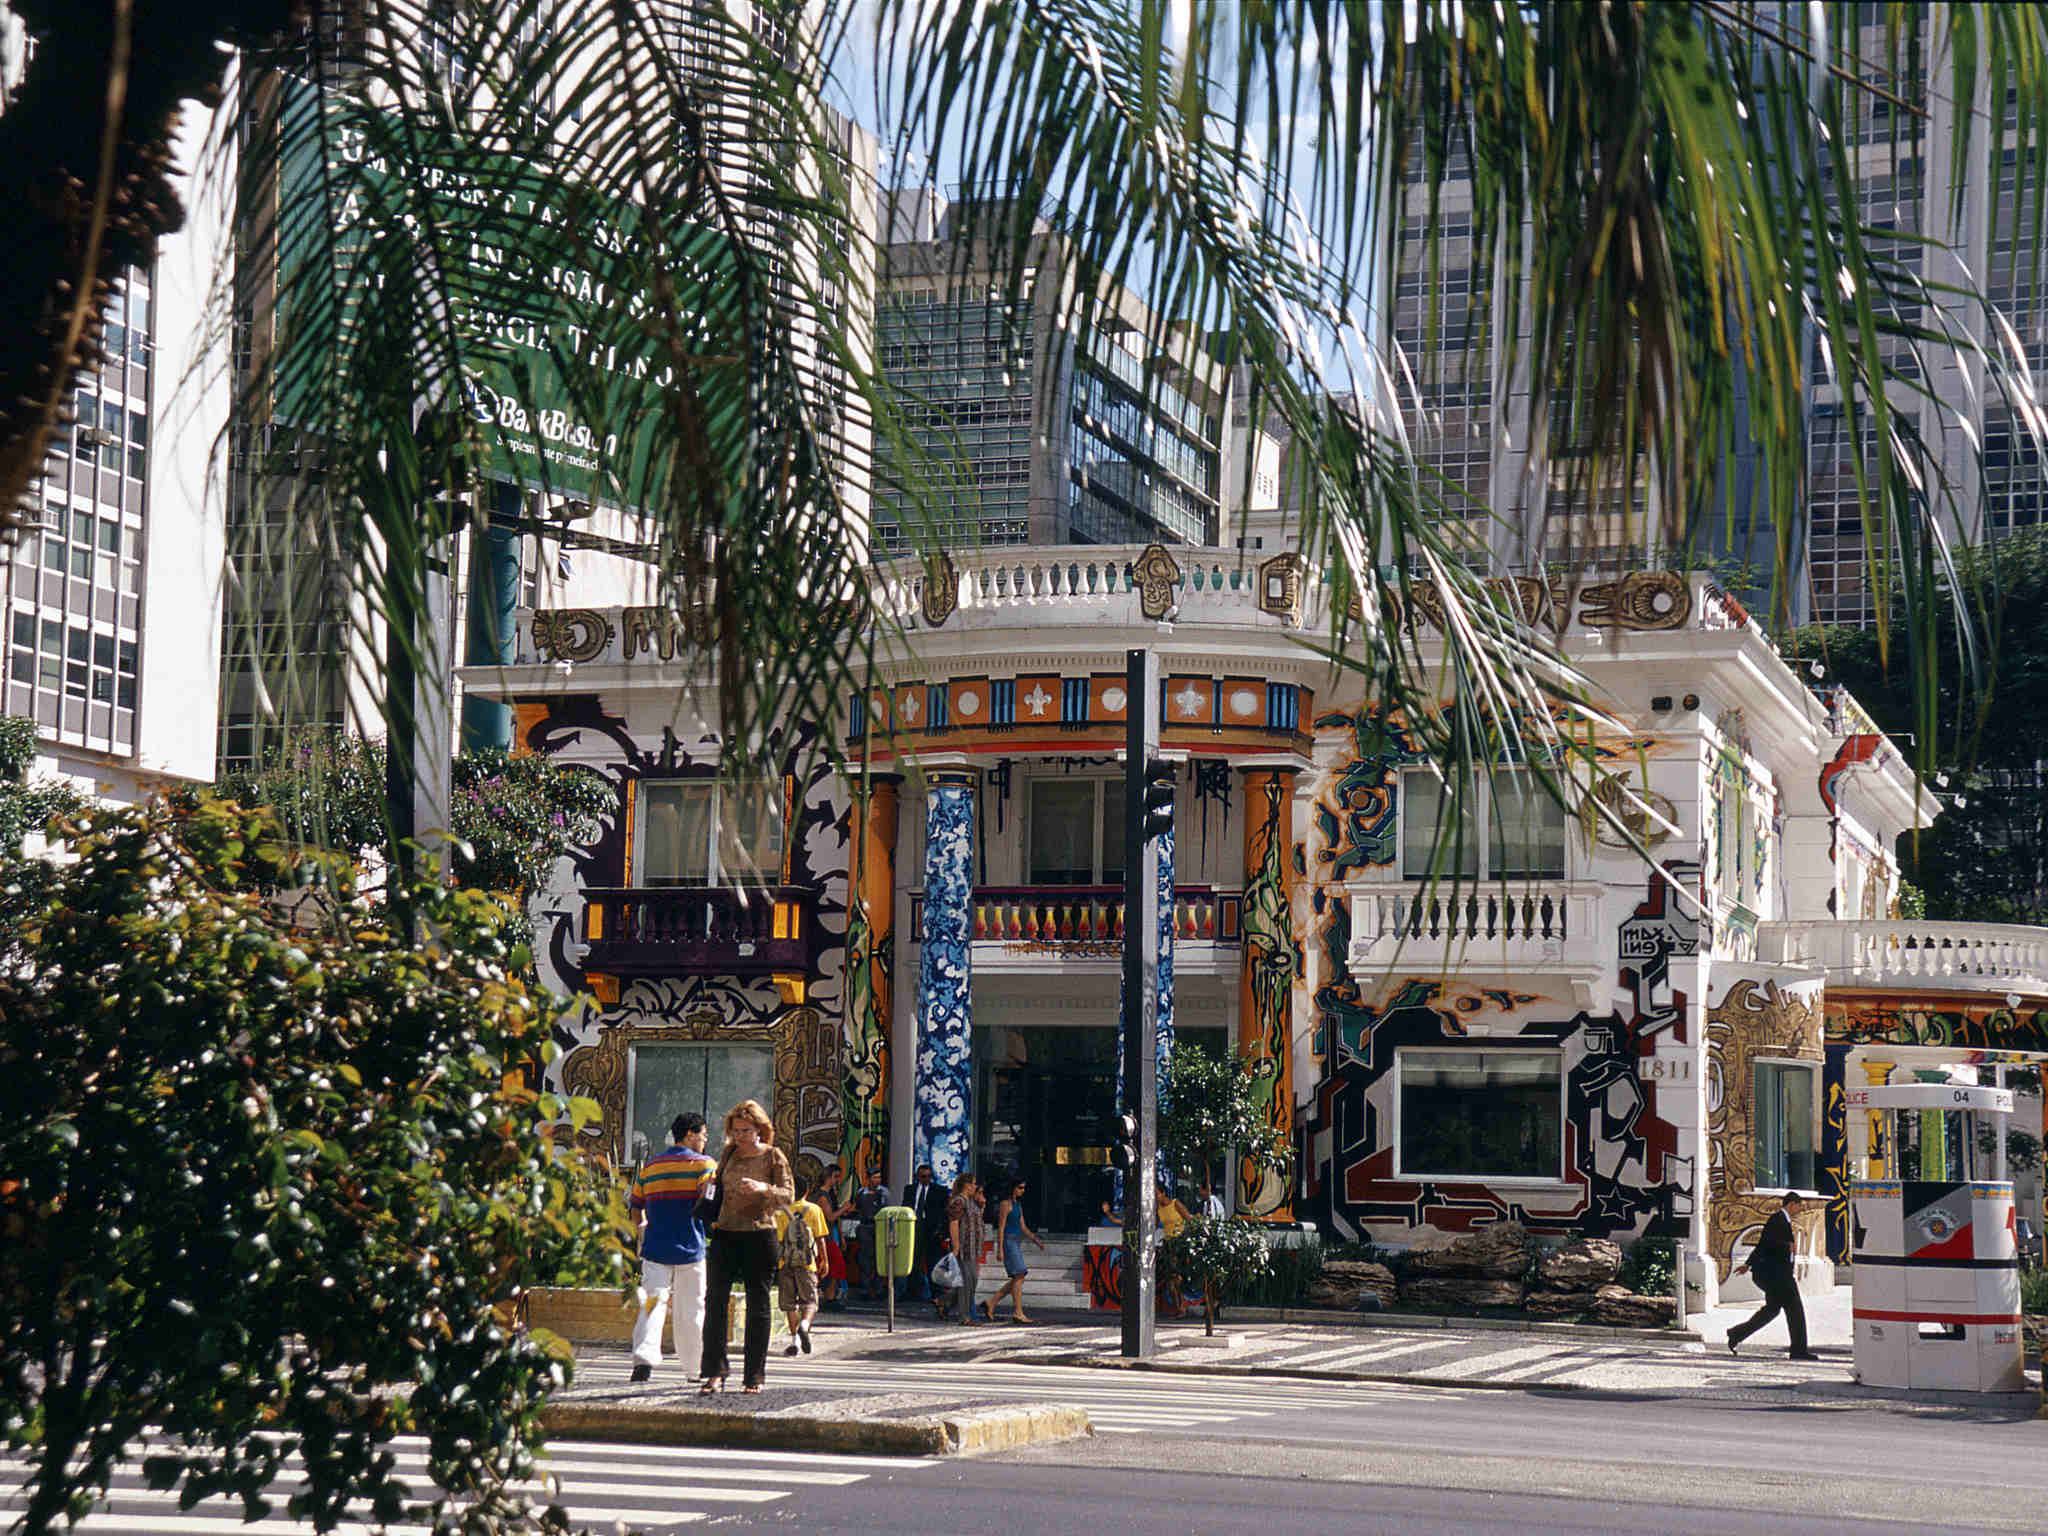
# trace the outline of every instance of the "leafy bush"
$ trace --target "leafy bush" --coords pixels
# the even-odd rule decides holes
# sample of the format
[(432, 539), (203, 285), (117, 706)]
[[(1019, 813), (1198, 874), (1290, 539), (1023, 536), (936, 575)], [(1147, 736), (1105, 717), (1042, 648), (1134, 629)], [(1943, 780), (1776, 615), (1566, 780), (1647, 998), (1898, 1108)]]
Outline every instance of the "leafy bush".
[(2048, 1315), (2048, 1269), (2022, 1270), (2020, 1277), (2021, 1311), (2029, 1314)]
[(1252, 1276), (1230, 1275), (1224, 1283), (1221, 1300), (1227, 1304), (1272, 1307), (1298, 1307), (1305, 1303), (1309, 1291), (1322, 1277), (1325, 1255), (1319, 1244), (1309, 1244), (1292, 1247), (1269, 1247), (1269, 1264), (1262, 1274)]
[(1204, 1301), (1205, 1331), (1210, 1335), (1225, 1291), (1258, 1285), (1272, 1270), (1273, 1254), (1258, 1224), (1233, 1218), (1196, 1217), (1187, 1221), (1179, 1233), (1164, 1242), (1160, 1257), (1165, 1271), (1187, 1288), (1199, 1287)]
[(1164, 1164), (1195, 1176), (1208, 1188), (1219, 1188), (1217, 1177), (1229, 1178), (1233, 1163), (1251, 1162), (1262, 1171), (1284, 1174), (1292, 1161), (1292, 1149), (1285, 1133), (1272, 1126), (1257, 1096), (1252, 1056), (1247, 1052), (1235, 1057), (1223, 1056), (1191, 1043), (1175, 1047), (1161, 1081), (1158, 1138)]
[(1638, 1239), (1627, 1248), (1615, 1282), (1633, 1292), (1644, 1295), (1666, 1296), (1672, 1294), (1676, 1268), (1676, 1253), (1673, 1239), (1661, 1236), (1646, 1236)]
[(0, 1425), (30, 1461), (24, 1528), (43, 1533), (100, 1491), (147, 1426), (159, 1433), (145, 1465), (153, 1483), (195, 1497), (236, 1494), (255, 1519), (287, 1453), (303, 1454), (307, 1479), (289, 1497), (290, 1513), (328, 1525), (350, 1513), (388, 1523), (421, 1516), (388, 1456), (393, 1435), (426, 1435), (438, 1511), (463, 1502), (471, 1530), (522, 1528), (529, 1520), (508, 1485), (533, 1473), (540, 1405), (570, 1370), (563, 1342), (510, 1326), (522, 1290), (569, 1268), (595, 1266), (623, 1284), (625, 1213), (610, 1183), (549, 1136), (557, 1117), (588, 1121), (597, 1106), (525, 1090), (506, 1065), (549, 1046), (551, 1010), (515, 976), (528, 957), (507, 943), (504, 910), (485, 895), (426, 884), (401, 894), (432, 944), (419, 946), (362, 903), (333, 907), (330, 928), (287, 924), (267, 893), (292, 883), (295, 868), (273, 817), (202, 798), (187, 814), (89, 811), (65, 829), (77, 862), (57, 869), (57, 889), (14, 938), (36, 963), (0, 972)]

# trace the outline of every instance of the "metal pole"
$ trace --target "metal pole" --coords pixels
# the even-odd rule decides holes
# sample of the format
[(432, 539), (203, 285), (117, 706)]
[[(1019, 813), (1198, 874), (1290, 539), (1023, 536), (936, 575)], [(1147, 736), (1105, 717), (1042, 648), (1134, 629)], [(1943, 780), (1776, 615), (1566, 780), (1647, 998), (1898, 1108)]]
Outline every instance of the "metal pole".
[(883, 1275), (886, 1301), (888, 1332), (894, 1334), (894, 1297), (895, 1293), (894, 1256), (898, 1245), (896, 1223), (886, 1223), (888, 1256), (885, 1262)]
[(1135, 1158), (1125, 1196), (1125, 1269), (1122, 1288), (1122, 1357), (1149, 1359), (1155, 1350), (1156, 1122), (1158, 1080), (1155, 1041), (1158, 994), (1158, 934), (1157, 845), (1146, 833), (1148, 768), (1157, 757), (1159, 744), (1159, 675), (1157, 658), (1144, 648), (1127, 652), (1127, 702), (1125, 892), (1122, 988), (1126, 1109), (1136, 1120)]

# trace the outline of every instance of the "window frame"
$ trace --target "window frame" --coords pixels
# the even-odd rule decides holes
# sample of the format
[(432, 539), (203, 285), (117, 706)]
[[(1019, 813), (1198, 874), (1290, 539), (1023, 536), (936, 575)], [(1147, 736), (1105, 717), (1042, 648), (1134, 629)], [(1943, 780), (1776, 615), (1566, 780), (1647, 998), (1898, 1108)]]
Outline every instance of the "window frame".
[[(1424, 1181), (1470, 1183), (1545, 1189), (1573, 1187), (1566, 1175), (1566, 1132), (1568, 1121), (1567, 1075), (1562, 1045), (1497, 1045), (1490, 1042), (1476, 1042), (1465, 1046), (1448, 1043), (1399, 1046), (1395, 1053), (1391, 1127), (1394, 1179), (1400, 1181)], [(1405, 1078), (1409, 1056), (1416, 1052), (1435, 1054), (1515, 1055), (1547, 1058), (1556, 1067), (1557, 1129), (1554, 1166), (1557, 1171), (1552, 1175), (1408, 1169), (1404, 1162)]]
[[(1766, 1180), (1763, 1155), (1766, 1097), (1763, 1091), (1763, 1075), (1766, 1069), (1781, 1072), (1788, 1068), (1802, 1071), (1808, 1079), (1808, 1160), (1816, 1181), (1820, 1167), (1821, 1144), (1824, 1134), (1822, 1119), (1822, 1063), (1795, 1057), (1761, 1055), (1752, 1057), (1750, 1074), (1751, 1112), (1752, 1191), (1760, 1193), (1797, 1192), (1813, 1196), (1818, 1193), (1813, 1184), (1801, 1185)], [(1789, 1166), (1781, 1170), (1790, 1173), (1789, 1161), (1782, 1149), (1783, 1135), (1780, 1129), (1781, 1155)], [(1779, 1100), (1775, 1095), (1769, 1100), (1774, 1116)]]
[[(1037, 796), (1042, 786), (1092, 784), (1094, 791), (1094, 808), (1091, 819), (1093, 851), (1089, 880), (1072, 883), (1076, 889), (1116, 884), (1123, 879), (1123, 871), (1108, 872), (1105, 856), (1116, 839), (1106, 821), (1108, 791), (1111, 786), (1123, 787), (1123, 776), (1113, 773), (1039, 774), (1026, 781), (1024, 823), (1022, 845), (1022, 872), (1025, 884), (1031, 886), (1059, 884), (1039, 878), (1034, 863), (1034, 848), (1038, 814)], [(1119, 841), (1118, 856), (1123, 852)]]
[[(1496, 765), (1483, 774), (1475, 773), (1470, 783), (1473, 800), (1468, 810), (1460, 809), (1471, 830), (1467, 846), (1475, 869), (1462, 872), (1455, 867), (1461, 862), (1460, 850), (1454, 842), (1441, 850), (1443, 867), (1409, 872), (1410, 781), (1427, 781), (1443, 795), (1438, 805), (1454, 804), (1455, 781), (1442, 779), (1426, 765), (1402, 766), (1397, 785), (1395, 878), (1410, 884), (1446, 879), (1491, 882), (1562, 882), (1572, 879), (1575, 856), (1570, 835), (1572, 818), (1561, 806), (1552, 805), (1557, 814), (1556, 871), (1496, 871), (1495, 779), (1506, 774), (1527, 780), (1527, 793), (1547, 805), (1553, 804), (1536, 781), (1532, 769), (1517, 765)], [(1437, 853), (1436, 839), (1432, 837), (1427, 856)]]
[[(737, 888), (781, 885), (789, 866), (788, 778), (739, 781), (699, 776), (643, 779), (636, 784), (630, 886), (634, 889), (678, 889)], [(668, 789), (709, 789), (710, 808), (705, 820), (704, 878), (684, 877), (651, 882), (646, 876), (651, 819), (650, 792)], [(757, 787), (765, 791), (778, 819), (779, 862), (773, 872), (749, 869), (729, 875), (722, 855), (726, 841), (726, 807), (728, 795), (736, 789)]]

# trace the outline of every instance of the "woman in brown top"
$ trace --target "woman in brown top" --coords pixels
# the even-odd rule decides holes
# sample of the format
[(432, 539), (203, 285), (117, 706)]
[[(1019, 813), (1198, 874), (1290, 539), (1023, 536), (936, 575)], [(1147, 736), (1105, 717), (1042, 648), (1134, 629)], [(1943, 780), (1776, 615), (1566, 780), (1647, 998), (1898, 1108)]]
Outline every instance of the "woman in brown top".
[(947, 1209), (954, 1256), (960, 1267), (962, 1279), (958, 1295), (958, 1320), (963, 1325), (972, 1325), (978, 1320), (973, 1316), (983, 1234), (983, 1210), (978, 1178), (969, 1172), (958, 1179)]
[(775, 1213), (792, 1201), (794, 1180), (786, 1156), (773, 1146), (773, 1122), (758, 1101), (747, 1100), (734, 1107), (724, 1119), (725, 1144), (716, 1173), (719, 1207), (711, 1232), (707, 1262), (707, 1299), (702, 1360), (703, 1395), (720, 1392), (728, 1372), (727, 1339), (730, 1289), (736, 1276), (744, 1282), (746, 1299), (744, 1386), (748, 1394), (761, 1391), (771, 1327), (770, 1290), (777, 1269)]

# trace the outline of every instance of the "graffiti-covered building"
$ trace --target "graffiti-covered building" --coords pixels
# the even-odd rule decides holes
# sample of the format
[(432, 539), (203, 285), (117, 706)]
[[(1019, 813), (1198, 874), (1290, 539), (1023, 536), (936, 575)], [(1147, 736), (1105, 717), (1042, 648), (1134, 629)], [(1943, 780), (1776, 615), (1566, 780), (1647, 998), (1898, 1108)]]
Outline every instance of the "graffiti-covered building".
[[(1391, 717), (1305, 643), (1327, 632), (1322, 576), (1291, 554), (1260, 562), (1156, 545), (1139, 548), (1012, 549), (881, 568), (883, 602), (905, 633), (868, 691), (789, 731), (779, 780), (724, 783), (673, 620), (653, 609), (523, 611), (516, 664), (468, 677), (516, 705), (521, 746), (585, 765), (619, 785), (620, 813), (533, 904), (550, 982), (599, 999), (551, 1070), (605, 1106), (604, 1145), (629, 1159), (680, 1109), (761, 1098), (799, 1165), (849, 1178), (880, 1164), (894, 1182), (925, 1160), (948, 1182), (966, 1165), (1025, 1173), (1034, 1226), (1079, 1233), (1099, 1211), (1116, 1093), (1123, 814), (1126, 649), (1146, 645), (1160, 655), (1162, 744), (1177, 768), (1161, 1033), (1250, 1052), (1271, 1114), (1301, 1153), (1289, 1178), (1245, 1176), (1229, 1194), (1236, 1211), (1395, 1245), (1510, 1218), (1541, 1234), (1627, 1235), (1665, 1221), (1723, 1275), (1784, 1188), (1835, 1195), (1849, 1144), (1842, 1085), (1925, 1068), (1986, 1067), (2048, 1055), (2048, 932), (1899, 919), (1895, 839), (1939, 809), (1847, 696), (1812, 688), (1732, 599), (1706, 578), (1650, 571), (1568, 592), (1517, 582), (1510, 595), (1562, 636), (1611, 719), (1571, 812), (1509, 766), (1454, 794)], [(1817, 1202), (1815, 1253), (1837, 1204)]]

